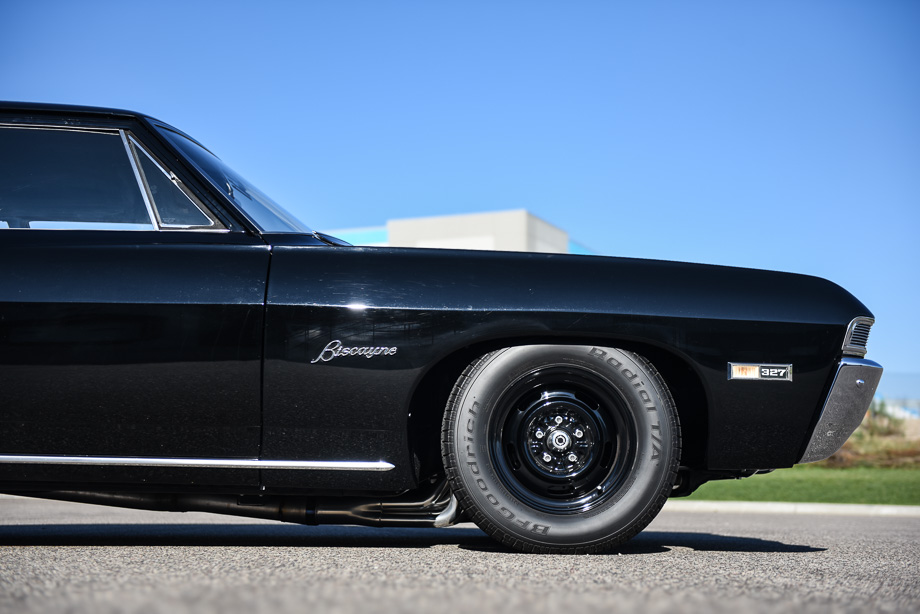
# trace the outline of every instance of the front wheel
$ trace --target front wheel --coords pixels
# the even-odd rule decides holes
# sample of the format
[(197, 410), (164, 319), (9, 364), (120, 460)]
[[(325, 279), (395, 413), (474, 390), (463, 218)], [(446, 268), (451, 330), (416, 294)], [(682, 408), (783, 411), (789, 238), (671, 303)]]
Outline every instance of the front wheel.
[(538, 345), (508, 348), (487, 354), (468, 367), (455, 386), (447, 406), (442, 431), (442, 455), (450, 484), (465, 511), (479, 527), (505, 544), (521, 551), (553, 553), (601, 552), (626, 541), (643, 529), (658, 513), (674, 485), (680, 454), (680, 433), (674, 403), (663, 379), (649, 362), (636, 354), (607, 347)]

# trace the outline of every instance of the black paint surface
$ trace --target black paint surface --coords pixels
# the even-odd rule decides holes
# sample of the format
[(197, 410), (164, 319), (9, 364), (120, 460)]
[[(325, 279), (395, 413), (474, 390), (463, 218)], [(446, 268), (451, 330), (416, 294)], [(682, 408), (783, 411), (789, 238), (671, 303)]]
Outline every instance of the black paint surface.
[[(478, 355), (508, 345), (547, 343), (622, 347), (650, 357), (671, 380), (684, 428), (685, 445), (697, 469), (750, 470), (790, 466), (801, 456), (839, 359), (846, 326), (855, 316), (872, 316), (866, 307), (846, 291), (823, 279), (764, 271), (655, 261), (581, 256), (333, 246), (310, 234), (263, 234), (158, 133), (152, 119), (116, 111), (20, 105), (0, 114), (2, 120), (128, 129), (165, 162), (230, 231), (226, 232), (179, 231), (163, 232), (0, 230), (0, 454), (389, 461), (397, 467), (388, 472), (208, 470), (0, 465), (0, 490), (59, 487), (179, 490), (292, 491), (398, 491), (415, 486), (438, 447), (436, 427), (444, 407), (443, 389)], [(727, 380), (727, 362), (794, 364), (793, 382)], [(317, 360), (331, 342), (354, 348), (396, 348), (391, 352)]]

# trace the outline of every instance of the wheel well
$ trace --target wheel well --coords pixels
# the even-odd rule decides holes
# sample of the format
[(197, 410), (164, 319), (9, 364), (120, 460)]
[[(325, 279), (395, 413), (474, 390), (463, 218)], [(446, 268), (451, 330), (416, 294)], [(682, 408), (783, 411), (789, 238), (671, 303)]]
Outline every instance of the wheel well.
[[(587, 345), (584, 339), (562, 341), (555, 337), (551, 340), (541, 339), (514, 340), (510, 339), (495, 340), (466, 347), (444, 358), (426, 373), (416, 389), (410, 402), (408, 422), (409, 445), (416, 471), (416, 476), (421, 483), (443, 475), (440, 444), (443, 415), (452, 389), (465, 368), (482, 355), (506, 347), (540, 344), (564, 344)], [(708, 406), (705, 390), (700, 379), (687, 362), (669, 351), (648, 344), (610, 340), (597, 340), (596, 345), (621, 348), (641, 355), (648, 359), (662, 375), (674, 399), (680, 422), (682, 441), (681, 466), (704, 469), (708, 443)]]

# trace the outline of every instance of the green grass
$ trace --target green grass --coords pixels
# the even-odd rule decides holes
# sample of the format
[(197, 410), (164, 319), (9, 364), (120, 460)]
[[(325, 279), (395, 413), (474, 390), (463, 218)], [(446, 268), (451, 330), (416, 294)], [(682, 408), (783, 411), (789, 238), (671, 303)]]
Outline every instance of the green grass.
[(817, 467), (802, 465), (740, 480), (723, 480), (706, 483), (688, 499), (730, 501), (769, 501), (792, 502), (920, 505), (920, 473), (919, 469), (858, 467), (844, 469)]

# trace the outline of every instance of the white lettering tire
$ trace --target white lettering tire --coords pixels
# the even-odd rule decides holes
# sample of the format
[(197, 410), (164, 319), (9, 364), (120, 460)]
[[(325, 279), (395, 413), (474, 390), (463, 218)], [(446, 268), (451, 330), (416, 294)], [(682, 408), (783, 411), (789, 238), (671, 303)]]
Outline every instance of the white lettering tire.
[(651, 363), (636, 354), (608, 347), (536, 345), (508, 348), (485, 355), (467, 368), (451, 393), (442, 427), (442, 454), (449, 482), (464, 511), (481, 529), (508, 546), (522, 551), (548, 553), (585, 553), (605, 551), (628, 540), (647, 526), (660, 510), (674, 485), (680, 456), (680, 431), (674, 404), (666, 384)]

